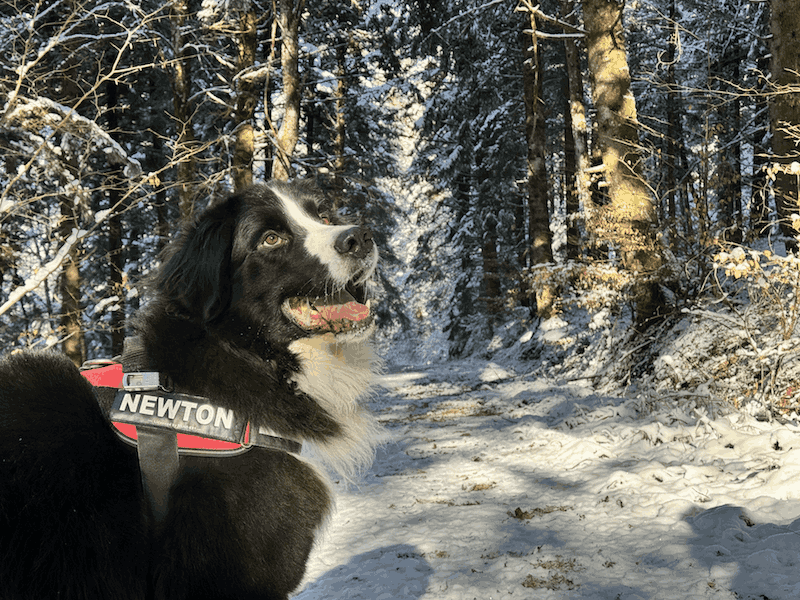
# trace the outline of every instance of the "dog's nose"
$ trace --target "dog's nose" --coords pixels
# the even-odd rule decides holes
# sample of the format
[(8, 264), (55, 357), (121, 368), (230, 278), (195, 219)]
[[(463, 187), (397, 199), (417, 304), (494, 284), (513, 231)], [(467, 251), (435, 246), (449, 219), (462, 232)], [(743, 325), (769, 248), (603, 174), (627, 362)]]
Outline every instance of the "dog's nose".
[(373, 239), (373, 235), (370, 229), (363, 227), (352, 227), (341, 233), (335, 240), (334, 247), (340, 254), (352, 256), (359, 259), (365, 258), (372, 250), (374, 245)]

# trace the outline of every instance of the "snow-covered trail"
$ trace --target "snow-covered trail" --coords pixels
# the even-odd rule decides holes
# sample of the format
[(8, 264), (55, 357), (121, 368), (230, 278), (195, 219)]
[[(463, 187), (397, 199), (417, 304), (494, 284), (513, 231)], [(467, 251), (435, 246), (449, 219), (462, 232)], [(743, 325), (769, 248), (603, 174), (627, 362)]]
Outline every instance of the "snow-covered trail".
[(396, 372), (383, 377), (384, 390), (372, 404), (391, 437), (357, 488), (337, 484), (337, 510), (313, 554), (306, 579), (297, 599), (487, 600), (503, 598), (686, 599), (690, 598), (796, 600), (800, 592), (800, 430), (739, 415), (718, 416), (695, 400), (622, 399), (595, 394), (588, 380), (559, 384), (489, 363), (470, 361)]

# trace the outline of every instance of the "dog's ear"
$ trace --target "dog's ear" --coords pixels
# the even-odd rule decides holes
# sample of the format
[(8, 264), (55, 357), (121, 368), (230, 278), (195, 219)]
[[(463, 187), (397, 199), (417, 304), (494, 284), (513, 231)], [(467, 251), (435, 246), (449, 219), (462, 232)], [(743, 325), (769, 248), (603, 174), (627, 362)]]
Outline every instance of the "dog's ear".
[(167, 249), (163, 262), (155, 279), (155, 286), (160, 296), (181, 306), (188, 314), (202, 322), (210, 322), (217, 318), (229, 305), (231, 298), (231, 255), (236, 225), (237, 198), (232, 197), (205, 210), (194, 223), (185, 228), (180, 237)]

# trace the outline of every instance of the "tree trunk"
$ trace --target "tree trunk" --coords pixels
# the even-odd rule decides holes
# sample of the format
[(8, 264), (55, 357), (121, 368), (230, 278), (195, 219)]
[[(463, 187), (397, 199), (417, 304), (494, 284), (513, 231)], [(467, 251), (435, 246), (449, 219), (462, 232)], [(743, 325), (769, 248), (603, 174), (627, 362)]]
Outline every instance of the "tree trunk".
[[(787, 126), (800, 125), (800, 95), (796, 91), (800, 85), (800, 34), (800, 12), (794, 0), (771, 0), (770, 26), (772, 35), (770, 42), (772, 58), (772, 83), (776, 88), (770, 104), (770, 111), (772, 134), (772, 147), (775, 175), (773, 187), (775, 195), (776, 206), (782, 232), (786, 239), (787, 250), (797, 253), (798, 245), (795, 237), (799, 232), (792, 227), (791, 215), (800, 212), (800, 202), (798, 198), (798, 177), (789, 171), (789, 164), (799, 159), (794, 139), (786, 130)], [(789, 92), (789, 86), (794, 88), (794, 92)]]
[[(666, 151), (667, 175), (666, 180), (670, 235), (670, 243), (673, 247), (677, 246), (678, 238), (681, 232), (684, 237), (690, 239), (694, 237), (687, 179), (688, 163), (684, 141), (683, 116), (683, 104), (680, 89), (676, 81), (675, 68), (677, 61), (677, 52), (680, 41), (680, 31), (676, 4), (676, 0), (671, 0), (670, 5), (669, 22), (672, 30), (667, 49), (667, 88), (668, 98), (666, 103), (667, 117), (667, 143)], [(682, 217), (682, 223), (679, 217), (679, 212)]]
[(281, 180), (288, 180), (293, 174), (291, 161), (299, 136), (301, 85), (298, 68), (299, 54), (298, 36), (300, 20), (305, 0), (280, 0), (277, 18), (281, 33), (281, 59), (283, 82), (284, 112), (277, 140), (277, 155), (273, 163), (272, 177)]
[(670, 26), (672, 30), (667, 47), (666, 63), (667, 67), (667, 99), (666, 103), (667, 123), (667, 132), (664, 142), (663, 160), (666, 167), (665, 185), (666, 189), (666, 213), (670, 235), (669, 243), (673, 249), (677, 246), (678, 234), (678, 225), (676, 195), (678, 186), (676, 173), (678, 121), (680, 117), (675, 105), (679, 99), (679, 93), (676, 86), (674, 65), (676, 60), (676, 46), (680, 32), (674, 19), (675, 0), (670, 2)]
[[(544, 107), (542, 95), (543, 66), (539, 52), (535, 14), (530, 12), (531, 37), (523, 36), (523, 42), (526, 48), (523, 66), (523, 79), (524, 99), (526, 115), (525, 126), (527, 149), (527, 173), (529, 208), (530, 261), (532, 266), (553, 262), (552, 241), (548, 203), (548, 182), (545, 159), (546, 147)], [(544, 280), (534, 292), (536, 297), (536, 307), (538, 315), (547, 318), (551, 316), (555, 299), (555, 286)]]
[[(581, 205), (587, 221), (593, 207), (590, 191), (589, 161), (587, 143), (587, 123), (583, 92), (583, 82), (578, 42), (573, 38), (565, 38), (565, 52), (568, 89), (567, 99), (568, 105), (565, 121), (565, 143), (570, 155), (571, 168), (568, 172), (567, 195), (567, 258), (577, 258), (580, 254), (580, 235), (579, 222)], [(566, 22), (575, 24), (574, 4), (573, 0), (562, 0), (561, 11)]]
[(488, 314), (495, 318), (502, 310), (502, 294), (499, 263), (497, 252), (497, 220), (493, 214), (489, 213), (484, 217), (482, 226), (483, 238), (481, 242), (481, 250), (483, 270), (483, 300)]
[[(122, 186), (124, 180), (121, 173), (117, 168), (108, 179), (109, 190), (108, 194), (109, 206), (112, 212), (109, 218), (109, 279), (110, 295), (117, 297), (114, 308), (111, 312), (111, 352), (113, 356), (122, 354), (125, 334), (126, 294), (124, 287), (124, 251), (122, 221)], [(106, 103), (108, 118), (108, 129), (112, 137), (118, 137), (118, 85), (113, 81), (109, 81), (106, 85)]]
[[(604, 169), (604, 176), (608, 189), (609, 203), (601, 210), (600, 231), (608, 241), (618, 246), (624, 267), (635, 274), (652, 275), (663, 265), (663, 257), (656, 241), (657, 214), (650, 190), (642, 175), (642, 160), (639, 152), (638, 125), (635, 102), (630, 87), (630, 78), (622, 28), (623, 3), (612, 0), (583, 0), (584, 19), (586, 24), (588, 59), (593, 86), (593, 98), (597, 113), (597, 139)], [(642, 324), (657, 313), (659, 299), (655, 282), (651, 279), (642, 281), (634, 291), (637, 321)]]
[[(267, 139), (272, 139), (274, 131), (271, 119), (272, 111), (272, 96), (274, 89), (274, 81), (272, 75), (272, 66), (275, 62), (276, 53), (279, 46), (278, 21), (277, 16), (273, 13), (270, 18), (271, 22), (270, 41), (270, 50), (266, 60), (268, 67), (262, 93), (263, 111), (266, 117), (265, 124), (268, 130)], [(263, 166), (264, 179), (271, 177), (273, 172), (276, 152), (275, 144), (271, 143), (265, 143), (262, 148), (264, 165)]]
[[(255, 148), (255, 141), (253, 119), (257, 100), (255, 83), (241, 76), (238, 80), (234, 126), (235, 136), (233, 166), (234, 189), (239, 190), (253, 183), (253, 172), (252, 167)], [(238, 31), (235, 41), (237, 49), (237, 71), (240, 75), (255, 64), (255, 59), (257, 43), (257, 25), (254, 5), (250, 4), (247, 10), (240, 13)]]
[(718, 66), (718, 78), (721, 83), (721, 90), (732, 95), (719, 110), (721, 147), (718, 167), (719, 171), (720, 209), (724, 230), (721, 237), (728, 241), (739, 243), (743, 241), (742, 193), (741, 186), (741, 129), (740, 100), (735, 88), (740, 80), (740, 69), (739, 64), (745, 55), (733, 44), (723, 55)]
[[(82, 325), (80, 260), (81, 252), (80, 243), (75, 243), (62, 264), (62, 269), (58, 282), (58, 294), (61, 300), (60, 321), (60, 333), (63, 337), (62, 350), (73, 362), (76, 366), (80, 366), (85, 359), (85, 348), (84, 333)], [(77, 53), (78, 42), (71, 40), (64, 47), (66, 59), (63, 69), (54, 79), (61, 85), (56, 86), (56, 100), (67, 106), (74, 106), (83, 93), (80, 87), (80, 58)], [(70, 196), (68, 192), (58, 197), (60, 214), (58, 230), (59, 243), (63, 244), (75, 229), (80, 229), (80, 207), (77, 203), (81, 201), (77, 193)], [(67, 168), (78, 176), (80, 172), (80, 159), (71, 148), (65, 148), (62, 152), (62, 160)], [(67, 188), (68, 181), (66, 176), (61, 176), (62, 188)], [(77, 2), (69, 2), (68, 6), (73, 10), (78, 10)]]
[(334, 155), (334, 170), (333, 193), (337, 208), (341, 205), (344, 191), (344, 175), (346, 167), (346, 120), (345, 116), (346, 98), (348, 88), (346, 59), (348, 49), (341, 43), (336, 49), (337, 61), (337, 85), (335, 93), (335, 105), (333, 151)]
[(191, 121), (192, 112), (189, 99), (191, 92), (191, 75), (189, 54), (183, 32), (188, 16), (188, 0), (176, 0), (171, 4), (170, 19), (174, 57), (172, 71), (173, 105), (177, 131), (177, 138), (175, 150), (175, 159), (177, 163), (176, 179), (179, 207), (182, 220), (190, 219), (194, 210), (195, 182), (195, 160), (192, 155), (195, 138)]
[(576, 183), (578, 172), (575, 142), (569, 98), (569, 86), (568, 79), (564, 77), (563, 95), (565, 100), (564, 113), (564, 184), (566, 223), (566, 256), (568, 260), (576, 260), (580, 255), (580, 230), (578, 226), (578, 221), (580, 213), (580, 204), (578, 198)]
[[(64, 340), (62, 346), (63, 352), (79, 367), (85, 359), (84, 348), (84, 336), (81, 319), (81, 277), (79, 269), (80, 255), (79, 244), (75, 244), (70, 251), (63, 264), (62, 272), (59, 282), (59, 293), (61, 300), (60, 323)], [(77, 208), (74, 204), (75, 199), (71, 197), (61, 197), (60, 202), (61, 219), (59, 226), (59, 236), (62, 241), (66, 240), (75, 228), (79, 227), (77, 216)]]
[[(769, 233), (770, 225), (770, 213), (768, 200), (769, 194), (769, 182), (768, 173), (769, 169), (768, 150), (762, 143), (764, 121), (757, 122), (757, 128), (752, 140), (753, 148), (752, 179), (752, 194), (750, 212), (750, 227), (751, 235), (756, 238), (764, 237)], [(761, 119), (769, 119), (768, 103), (765, 93), (755, 95), (755, 106), (754, 114), (763, 115)], [(757, 64), (760, 71), (766, 72), (768, 68), (767, 59), (760, 59)], [(763, 88), (762, 92), (767, 92)]]

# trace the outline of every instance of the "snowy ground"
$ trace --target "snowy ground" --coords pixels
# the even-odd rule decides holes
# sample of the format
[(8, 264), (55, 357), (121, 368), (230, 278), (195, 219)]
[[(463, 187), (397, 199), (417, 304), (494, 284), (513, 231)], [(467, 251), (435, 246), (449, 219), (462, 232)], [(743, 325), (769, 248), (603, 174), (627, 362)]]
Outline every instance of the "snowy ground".
[(689, 598), (794, 600), (800, 597), (800, 429), (725, 411), (696, 399), (662, 401), (608, 397), (595, 392), (591, 380), (555, 381), (530, 375), (517, 363), (516, 373), (485, 361), (472, 360), (431, 366), (424, 369), (398, 369), (383, 378), (384, 389), (372, 404), (393, 440), (380, 450), (373, 466), (356, 488), (337, 483), (338, 508), (314, 551), (306, 580), (296, 599), (487, 600), (504, 598), (685, 599)]

